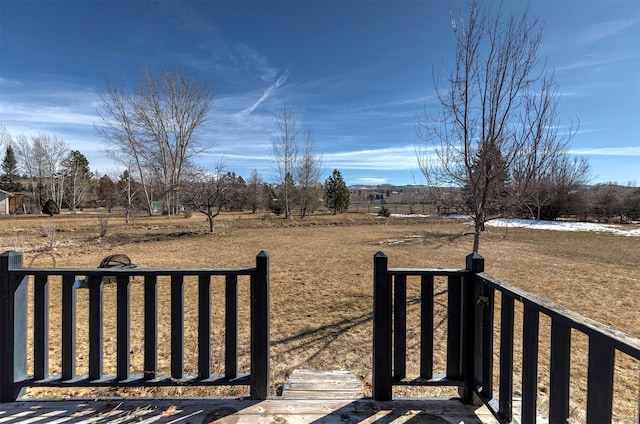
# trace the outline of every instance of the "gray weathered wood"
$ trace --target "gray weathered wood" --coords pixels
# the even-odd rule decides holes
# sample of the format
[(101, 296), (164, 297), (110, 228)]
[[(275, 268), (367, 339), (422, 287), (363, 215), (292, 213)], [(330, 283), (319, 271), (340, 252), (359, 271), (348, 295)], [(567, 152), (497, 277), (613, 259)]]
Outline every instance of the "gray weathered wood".
[(320, 398), (329, 399), (355, 399), (363, 397), (362, 384), (351, 372), (345, 371), (294, 370), (285, 385), (283, 391), (282, 396), (286, 398), (311, 399), (316, 399)]
[(76, 401), (40, 402), (27, 401), (1, 404), (0, 409), (3, 418), (11, 422), (21, 422), (31, 419), (38, 422), (59, 420), (65, 423), (70, 416), (74, 423), (117, 422), (130, 422), (159, 424), (197, 422), (238, 423), (263, 423), (284, 422), (292, 424), (327, 423), (369, 423), (382, 422), (405, 423), (432, 422), (435, 416), (448, 423), (485, 424), (499, 423), (486, 408), (463, 404), (456, 400), (431, 399), (409, 400), (401, 399), (389, 402), (377, 402), (370, 399), (303, 399), (275, 398), (259, 401), (231, 398), (190, 399), (186, 398), (160, 399), (95, 399), (90, 402)]

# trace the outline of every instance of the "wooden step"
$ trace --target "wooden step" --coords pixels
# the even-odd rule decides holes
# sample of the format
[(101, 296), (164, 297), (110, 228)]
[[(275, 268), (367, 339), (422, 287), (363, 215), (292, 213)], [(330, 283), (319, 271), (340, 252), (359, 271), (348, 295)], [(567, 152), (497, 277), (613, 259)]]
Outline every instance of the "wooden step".
[(349, 371), (328, 371), (306, 370), (294, 370), (288, 380), (285, 384), (283, 390), (282, 397), (286, 398), (309, 399), (357, 399), (362, 397), (363, 395), (361, 382)]

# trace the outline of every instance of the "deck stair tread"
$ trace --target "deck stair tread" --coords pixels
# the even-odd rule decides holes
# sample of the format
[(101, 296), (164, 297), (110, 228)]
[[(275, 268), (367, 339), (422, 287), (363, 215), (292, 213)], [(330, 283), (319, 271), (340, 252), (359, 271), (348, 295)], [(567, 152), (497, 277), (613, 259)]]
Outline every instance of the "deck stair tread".
[(282, 393), (282, 398), (315, 399), (357, 399), (363, 397), (362, 384), (350, 371), (328, 371), (306, 370), (294, 370), (285, 384)]

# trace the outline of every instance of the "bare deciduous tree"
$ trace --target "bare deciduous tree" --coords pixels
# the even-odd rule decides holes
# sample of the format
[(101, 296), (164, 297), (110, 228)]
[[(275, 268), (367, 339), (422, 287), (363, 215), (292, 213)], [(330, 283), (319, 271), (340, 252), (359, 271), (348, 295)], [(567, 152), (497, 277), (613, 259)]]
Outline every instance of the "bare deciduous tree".
[[(108, 154), (115, 160), (126, 167), (128, 175), (134, 170), (140, 182), (140, 186), (143, 192), (146, 203), (147, 214), (152, 215), (152, 197), (150, 192), (149, 183), (146, 179), (147, 174), (146, 169), (150, 161), (150, 155), (142, 141), (143, 135), (136, 122), (136, 117), (133, 108), (133, 97), (126, 89), (123, 79), (106, 78), (104, 85), (99, 91), (98, 100), (101, 109), (99, 111), (103, 125), (96, 126), (96, 130), (103, 140)], [(128, 223), (129, 213), (126, 214)], [(131, 209), (127, 208), (127, 213)]]
[(23, 135), (17, 137), (16, 148), (16, 153), (23, 168), (32, 180), (35, 181), (38, 201), (42, 205), (47, 198), (53, 200), (59, 207), (62, 204), (64, 192), (64, 176), (61, 171), (62, 162), (69, 151), (67, 144), (61, 139), (56, 136), (45, 133), (40, 134), (32, 137), (30, 139)]
[(229, 201), (229, 193), (230, 185), (225, 174), (224, 164), (218, 162), (214, 174), (203, 170), (197, 170), (189, 173), (182, 183), (182, 200), (185, 206), (203, 214), (207, 216), (210, 232), (214, 233), (214, 219), (221, 213), (222, 209)]
[(526, 194), (523, 198), (522, 208), (528, 211), (531, 217), (538, 220), (542, 219), (551, 220), (555, 219), (574, 206), (576, 198), (580, 193), (582, 188), (588, 181), (590, 165), (584, 157), (570, 157), (566, 155), (558, 155), (547, 169), (533, 177)]
[(545, 169), (560, 155), (566, 154), (568, 142), (575, 133), (571, 127), (562, 133), (558, 130), (557, 87), (553, 74), (537, 63), (542, 32), (536, 20), (530, 20), (526, 12), (519, 16), (504, 17), (500, 8), (495, 14), (482, 11), (478, 1), (471, 1), (468, 19), (457, 20), (453, 15), (451, 20), (456, 43), (456, 57), (453, 70), (446, 74), (446, 78), (434, 77), (434, 85), (440, 108), (439, 114), (430, 117), (425, 106), (425, 118), (418, 121), (418, 133), (426, 143), (419, 148), (418, 157), (421, 169), (430, 186), (456, 186), (462, 189), (466, 199), (464, 205), (474, 221), (474, 253), (479, 249), (480, 235), (486, 221), (521, 203), (525, 197), (535, 176)]
[(283, 207), (285, 218), (290, 218), (295, 183), (293, 179), (294, 174), (298, 160), (297, 131), (297, 126), (296, 119), (289, 109), (286, 103), (283, 104), (278, 122), (278, 132), (272, 144), (277, 182), (280, 188), (281, 203)]
[(12, 139), (11, 135), (6, 128), (4, 124), (0, 124), (0, 148), (11, 145), (12, 143)]
[[(206, 122), (209, 109), (213, 101), (213, 94), (209, 84), (205, 81), (200, 80), (193, 74), (179, 70), (165, 69), (155, 72), (146, 67), (132, 94), (127, 92), (123, 83), (119, 81), (107, 80), (99, 99), (105, 126), (98, 129), (99, 134), (123, 157), (132, 156), (143, 187), (149, 187), (143, 181), (149, 170), (160, 178), (165, 203), (164, 208), (169, 215), (175, 213), (178, 203), (178, 192), (183, 174), (191, 158), (202, 151), (198, 143), (198, 133)], [(149, 204), (151, 200), (151, 194), (146, 192)]]
[(317, 154), (314, 137), (308, 126), (305, 133), (304, 143), (297, 168), (297, 178), (299, 189), (300, 214), (302, 218), (309, 215), (317, 209), (321, 203), (322, 192), (323, 190), (321, 180), (323, 169), (322, 157)]
[(248, 205), (251, 209), (253, 214), (255, 214), (257, 210), (266, 207), (266, 194), (264, 189), (264, 185), (261, 177), (256, 169), (253, 169), (252, 171), (246, 187), (247, 193), (246, 197)]

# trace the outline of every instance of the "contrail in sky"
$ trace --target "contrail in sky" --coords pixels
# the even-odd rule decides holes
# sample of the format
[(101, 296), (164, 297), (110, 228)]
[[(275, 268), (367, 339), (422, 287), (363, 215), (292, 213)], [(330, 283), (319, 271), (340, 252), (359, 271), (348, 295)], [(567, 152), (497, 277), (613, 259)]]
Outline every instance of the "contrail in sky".
[(254, 104), (240, 112), (241, 115), (247, 115), (251, 113), (265, 100), (269, 97), (274, 90), (283, 85), (286, 81), (289, 75), (288, 69), (286, 69), (282, 75), (278, 79), (275, 83), (268, 87), (263, 94)]

